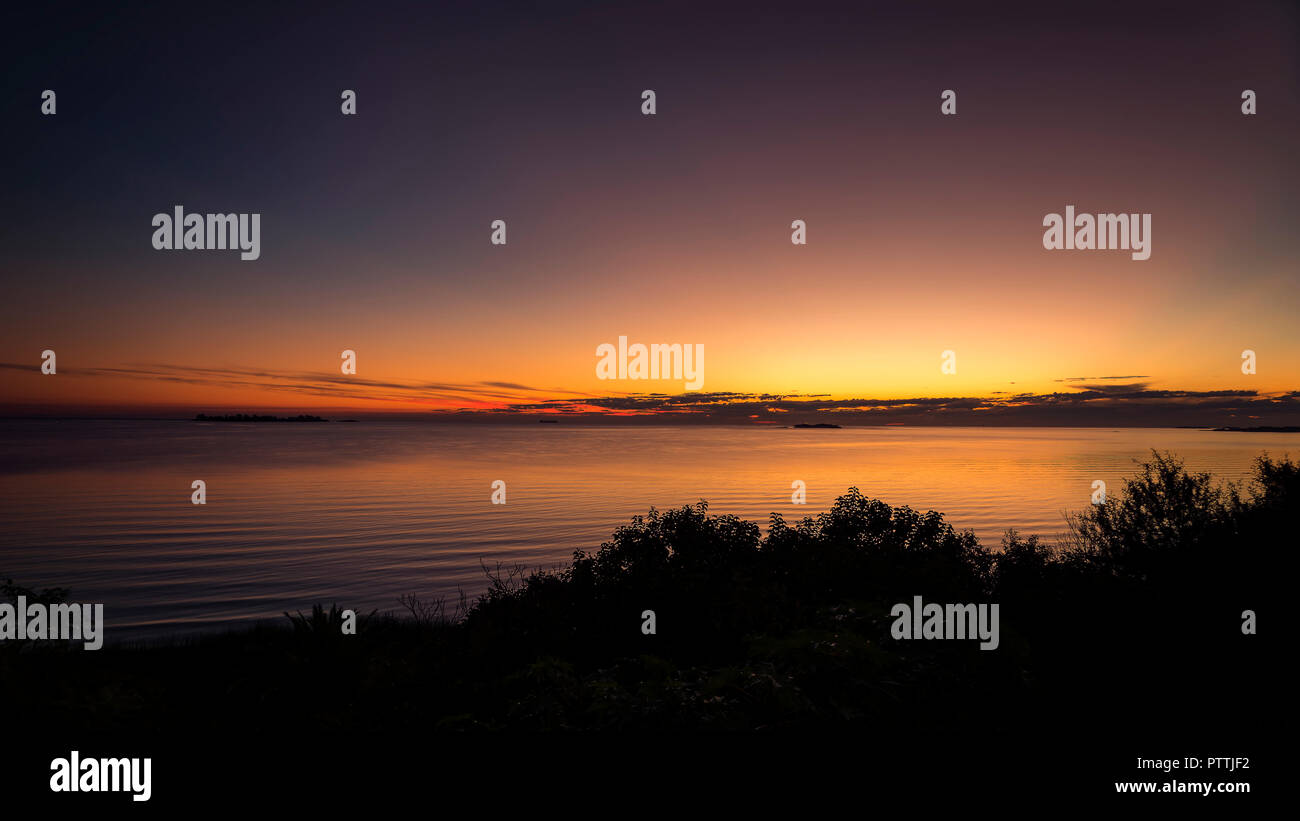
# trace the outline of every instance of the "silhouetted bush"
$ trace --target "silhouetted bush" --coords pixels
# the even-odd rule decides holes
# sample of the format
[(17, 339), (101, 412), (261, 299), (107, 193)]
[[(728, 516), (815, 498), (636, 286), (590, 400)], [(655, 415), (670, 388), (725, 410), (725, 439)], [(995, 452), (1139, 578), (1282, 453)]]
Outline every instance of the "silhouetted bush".
[[(1294, 542), (1300, 486), (1300, 465), (1261, 457), (1248, 488), (1222, 487), (1165, 453), (1154, 458), (1105, 503), (1074, 515), (1067, 543), (1052, 546), (1009, 529), (999, 551), (988, 551), (971, 532), (957, 532), (937, 513), (893, 507), (851, 489), (825, 513), (790, 524), (774, 513), (765, 536), (755, 523), (708, 513), (707, 503), (636, 517), (593, 553), (578, 551), (567, 569), (529, 572), (520, 567), (489, 570), (490, 588), (462, 613), (404, 596), (411, 620), (371, 615), (357, 636), (340, 636), (338, 608), (289, 617), (295, 630), (255, 629), (167, 646), (107, 648), (94, 654), (0, 655), (0, 678), (13, 703), (32, 704), (20, 720), (103, 728), (256, 722), (283, 727), (420, 727), (425, 730), (522, 729), (837, 729), (862, 726), (877, 732), (963, 728), (990, 733), (1035, 723), (1043, 714), (1076, 716), (1081, 728), (1098, 717), (1126, 716), (1144, 729), (1156, 721), (1210, 720), (1204, 708), (1261, 665), (1255, 637), (1241, 634), (1241, 611), (1267, 609), (1265, 582)], [(890, 607), (920, 594), (929, 603), (999, 603), (1001, 646), (989, 653), (972, 641), (896, 641), (890, 635)], [(642, 611), (656, 611), (657, 634), (641, 633)], [(1251, 720), (1247, 703), (1231, 720)]]

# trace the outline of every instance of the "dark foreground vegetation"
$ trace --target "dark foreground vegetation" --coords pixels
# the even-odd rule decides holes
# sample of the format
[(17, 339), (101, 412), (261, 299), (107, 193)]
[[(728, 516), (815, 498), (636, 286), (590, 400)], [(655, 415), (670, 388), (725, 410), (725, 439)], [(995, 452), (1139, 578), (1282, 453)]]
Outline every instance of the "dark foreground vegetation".
[[(1293, 544), (1300, 498), (1300, 464), (1260, 459), (1248, 488), (1221, 487), (1208, 475), (1189, 474), (1175, 458), (1157, 453), (1119, 494), (1073, 518), (1069, 543), (1054, 546), (1009, 531), (999, 551), (951, 528), (938, 513), (891, 507), (850, 489), (827, 513), (792, 524), (774, 514), (765, 538), (756, 523), (708, 514), (706, 504), (637, 517), (594, 553), (578, 552), (564, 571), (494, 573), (490, 590), (464, 610), (408, 598), (409, 617), (362, 616), (357, 636), (341, 635), (338, 611), (320, 608), (282, 623), (168, 646), (77, 649), (0, 644), (0, 680), (10, 733), (57, 738), (76, 733), (132, 734), (177, 727), (196, 737), (265, 732), (372, 730), (412, 734), (462, 730), (839, 731), (874, 734), (979, 731), (986, 737), (1051, 721), (1064, 732), (1110, 732), (1114, 727), (1193, 726), (1199, 731), (1240, 728), (1263, 718), (1257, 683), (1264, 670), (1257, 636), (1242, 634), (1242, 611), (1255, 610), (1266, 632), (1274, 614), (1263, 587)], [(1000, 604), (1000, 648), (982, 652), (974, 641), (898, 641), (890, 637), (891, 607), (919, 595), (929, 602)], [(657, 635), (642, 635), (641, 613), (650, 608), (657, 616)], [(1226, 750), (1165, 750), (1166, 755), (1235, 754)]]

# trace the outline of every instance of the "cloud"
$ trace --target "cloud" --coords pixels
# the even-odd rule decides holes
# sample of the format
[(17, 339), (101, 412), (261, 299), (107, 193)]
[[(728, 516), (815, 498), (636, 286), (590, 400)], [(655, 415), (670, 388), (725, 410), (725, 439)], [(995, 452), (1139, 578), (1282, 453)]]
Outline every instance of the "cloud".
[(1080, 381), (1085, 382), (1114, 380), (1133, 379), (1150, 379), (1151, 377), (1144, 375), (1131, 375), (1129, 376), (1114, 376), (1092, 377), (1072, 377), (1060, 378), (1052, 381), (1061, 382), (1076, 382)]
[(1089, 391), (1112, 395), (1126, 395), (1143, 392), (1147, 388), (1149, 383), (1143, 382), (1108, 384), (1090, 383), (1069, 386), (1082, 391)]
[(565, 414), (593, 421), (623, 420), (728, 423), (793, 423), (827, 421), (843, 424), (1000, 425), (1217, 426), (1239, 424), (1242, 418), (1265, 415), (1276, 424), (1300, 423), (1300, 391), (1267, 396), (1244, 390), (1150, 390), (1140, 382), (1115, 385), (1082, 385), (1065, 392), (974, 397), (853, 398), (831, 399), (822, 395), (782, 395), (723, 392), (671, 395), (654, 393), (517, 403), (504, 410), (486, 409), (464, 412), (461, 416), (488, 418), (501, 413)]
[[(1055, 381), (1068, 383), (1064, 392), (1007, 394), (999, 391), (985, 397), (833, 398), (826, 394), (784, 394), (720, 391), (674, 394), (656, 392), (601, 395), (538, 388), (507, 381), (456, 382), (383, 380), (335, 374), (238, 368), (190, 368), (160, 363), (108, 368), (60, 367), (60, 374), (73, 377), (128, 378), (221, 388), (259, 389), (289, 397), (295, 395), (336, 399), (342, 406), (365, 402), (400, 410), (423, 411), (436, 418), (475, 421), (510, 420), (525, 415), (556, 415), (592, 422), (663, 422), (755, 424), (833, 422), (838, 424), (995, 425), (1219, 426), (1245, 424), (1300, 424), (1300, 390), (1263, 395), (1255, 391), (1230, 389), (1201, 391), (1153, 389), (1139, 376), (1072, 377)], [(39, 372), (38, 366), (0, 362), (0, 369)]]
[[(507, 404), (524, 400), (541, 389), (508, 382), (487, 382), (465, 383), (380, 380), (348, 375), (313, 372), (272, 371), (263, 369), (186, 367), (164, 364), (141, 364), (125, 367), (99, 368), (79, 368), (60, 365), (58, 374), (75, 378), (102, 377), (137, 379), (220, 388), (252, 388), (275, 392), (334, 398), (351, 401), (362, 400), (379, 402), (446, 405), (467, 402), (474, 404)], [(28, 364), (0, 363), (0, 369), (36, 372), (40, 369)], [(551, 394), (567, 392), (550, 390)]]

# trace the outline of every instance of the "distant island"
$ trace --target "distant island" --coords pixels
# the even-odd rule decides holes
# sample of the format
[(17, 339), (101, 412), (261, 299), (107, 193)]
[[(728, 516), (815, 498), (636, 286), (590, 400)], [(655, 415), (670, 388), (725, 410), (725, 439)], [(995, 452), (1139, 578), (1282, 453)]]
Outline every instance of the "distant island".
[(214, 422), (326, 422), (327, 420), (321, 417), (303, 414), (293, 417), (279, 417), (268, 415), (235, 414), (223, 415), (209, 415), (201, 413), (195, 416), (193, 421)]
[(825, 423), (818, 423), (814, 424), (800, 423), (792, 426), (793, 428), (804, 429), (841, 429), (840, 425)]
[(1212, 429), (1217, 432), (1259, 432), (1282, 433), (1300, 433), (1300, 426), (1269, 426), (1247, 427), (1229, 427), (1222, 427)]
[(551, 419), (539, 419), (538, 422), (541, 423), (548, 423), (557, 424), (559, 420)]

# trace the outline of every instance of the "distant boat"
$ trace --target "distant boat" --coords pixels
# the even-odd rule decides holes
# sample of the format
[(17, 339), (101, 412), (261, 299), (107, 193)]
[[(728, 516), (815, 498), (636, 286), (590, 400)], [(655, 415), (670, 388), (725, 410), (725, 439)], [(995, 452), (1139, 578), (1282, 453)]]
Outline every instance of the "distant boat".
[(802, 423), (793, 425), (792, 428), (807, 429), (841, 429), (840, 425), (825, 423), (810, 424)]

